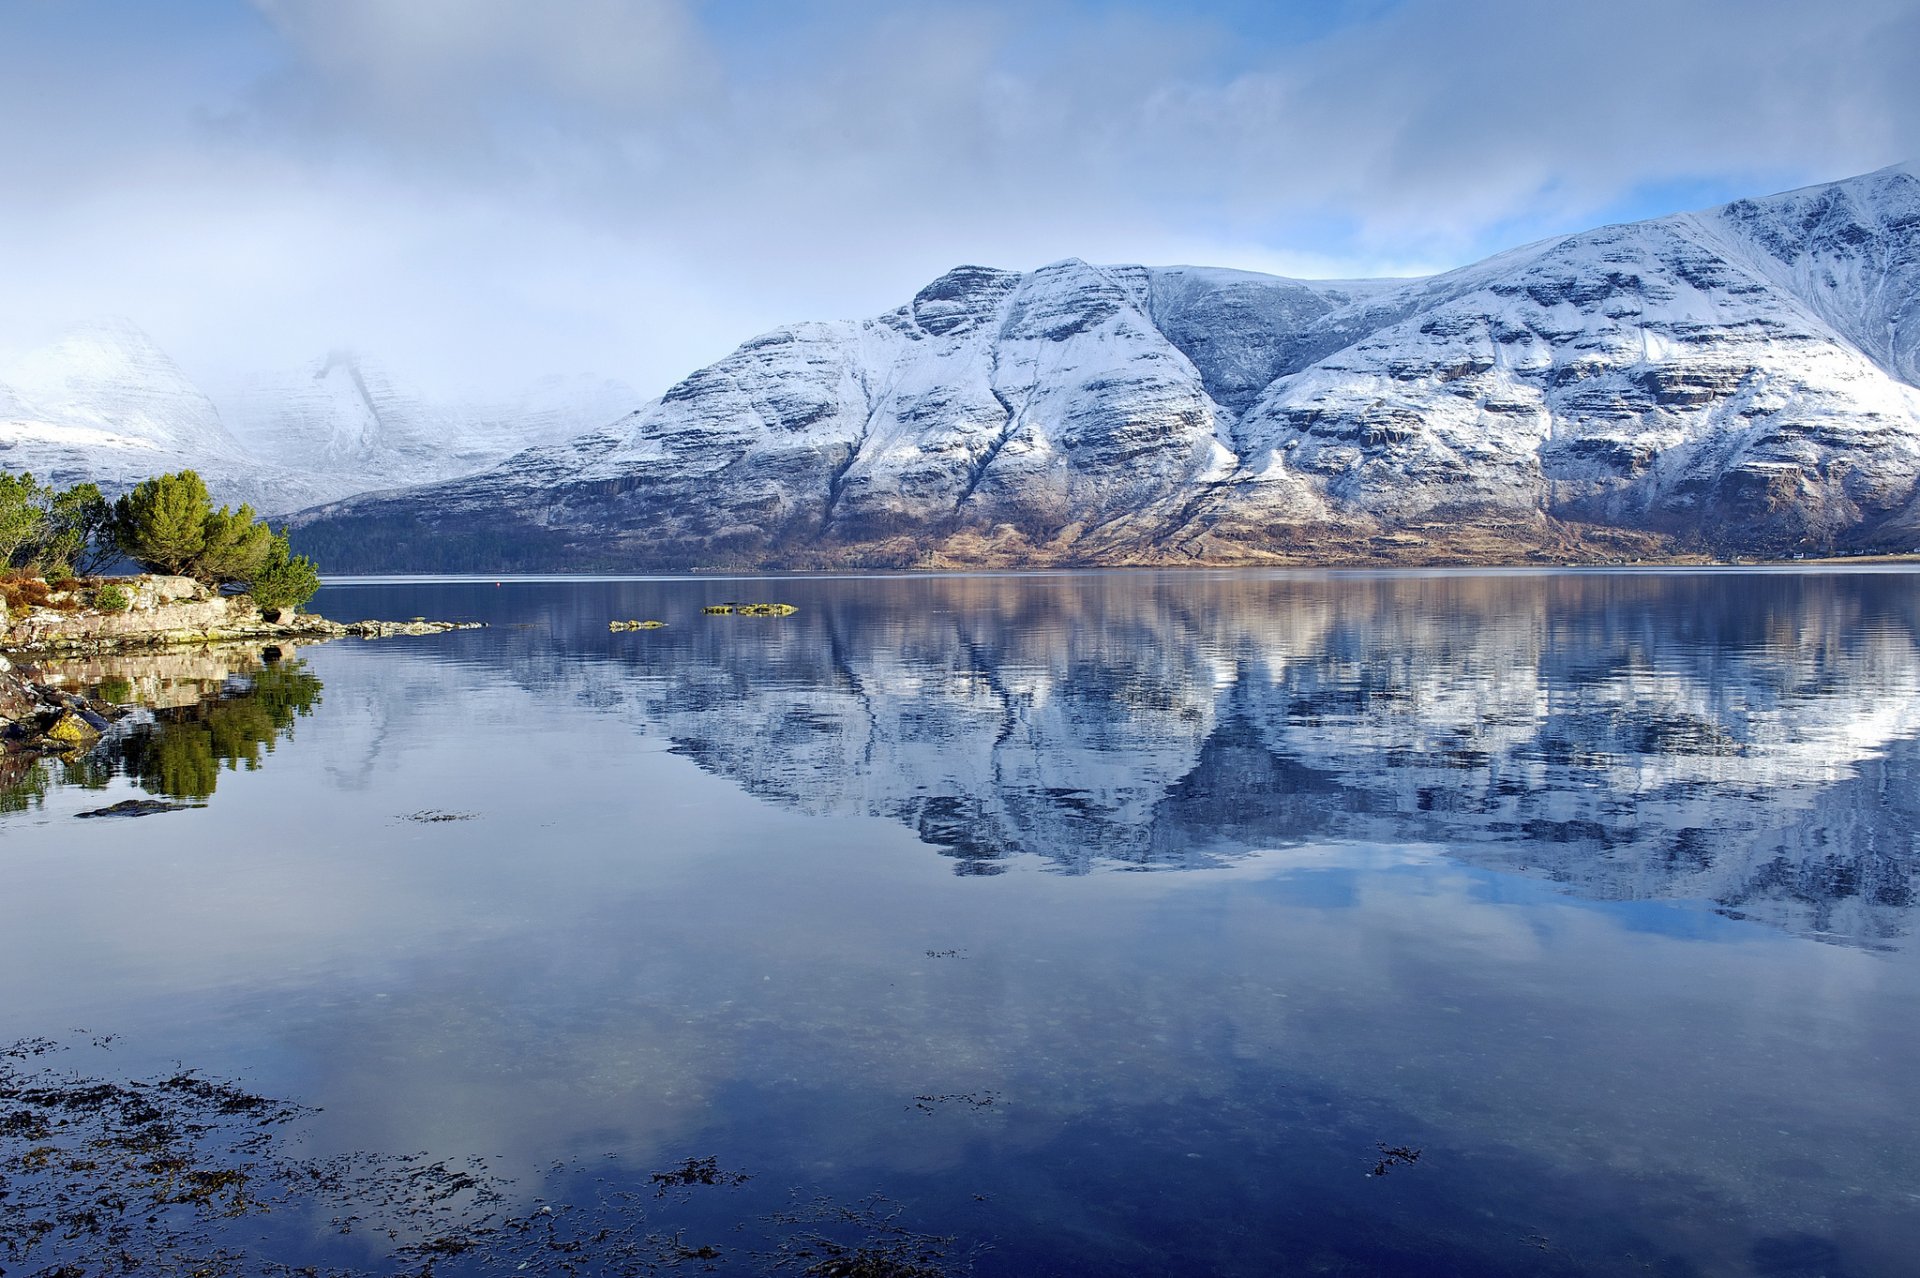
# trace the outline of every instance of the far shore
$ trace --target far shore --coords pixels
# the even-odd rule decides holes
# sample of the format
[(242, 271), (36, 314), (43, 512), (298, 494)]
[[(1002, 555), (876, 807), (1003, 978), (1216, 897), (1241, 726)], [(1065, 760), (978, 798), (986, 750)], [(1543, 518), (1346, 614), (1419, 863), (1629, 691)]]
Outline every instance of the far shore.
[(1828, 556), (1778, 559), (1756, 558), (1667, 557), (1609, 561), (1531, 562), (1389, 562), (1345, 560), (1245, 563), (1162, 563), (982, 565), (942, 564), (933, 566), (888, 564), (787, 567), (744, 565), (719, 565), (674, 569), (524, 569), (496, 572), (404, 570), (323, 575), (325, 586), (349, 586), (359, 584), (553, 582), (603, 580), (663, 581), (783, 579), (835, 580), (861, 577), (932, 578), (953, 576), (1086, 575), (1108, 573), (1411, 573), (1524, 573), (1688, 570), (1763, 570), (1895, 566), (1920, 567), (1920, 553)]

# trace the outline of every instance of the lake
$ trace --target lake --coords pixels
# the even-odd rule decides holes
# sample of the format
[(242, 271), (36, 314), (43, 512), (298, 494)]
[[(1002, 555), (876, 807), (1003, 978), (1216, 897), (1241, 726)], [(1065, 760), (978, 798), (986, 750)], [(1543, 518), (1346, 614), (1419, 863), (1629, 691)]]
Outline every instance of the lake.
[[(1920, 851), (1920, 573), (1887, 571), (1064, 575), (871, 578), (360, 582), (329, 585), (311, 606), (331, 617), (484, 619), (485, 630), (288, 650), (176, 653), (75, 666), (69, 682), (157, 704), (81, 765), (10, 773), (0, 794), (0, 1040), (48, 1040), (7, 1056), (16, 1098), (64, 1114), (48, 1080), (106, 1080), (203, 1106), (204, 1127), (172, 1126), (278, 1195), (267, 1213), (208, 1173), (116, 1244), (212, 1257), (206, 1272), (267, 1273), (273, 1260), (341, 1273), (1386, 1274), (1910, 1275), (1920, 1261), (1920, 972), (1914, 943)], [(0, 1120), (14, 1192), (8, 1273), (77, 1262), (116, 1273), (100, 1235), (70, 1222), (29, 1235), (23, 1202), (57, 1203), (61, 1165), (60, 1125)], [(256, 1111), (178, 1082), (182, 1071), (311, 1108), (247, 1141)], [(120, 800), (159, 797), (186, 806), (133, 820), (79, 818)], [(703, 615), (706, 605), (762, 600), (796, 604), (789, 617)], [(130, 1152), (116, 1194), (173, 1174)]]

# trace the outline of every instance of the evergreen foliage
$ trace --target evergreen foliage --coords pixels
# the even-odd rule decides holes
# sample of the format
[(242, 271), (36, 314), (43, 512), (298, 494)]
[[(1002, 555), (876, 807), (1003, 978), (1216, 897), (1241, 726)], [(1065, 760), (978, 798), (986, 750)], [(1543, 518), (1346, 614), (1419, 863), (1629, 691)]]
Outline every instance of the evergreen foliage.
[(193, 470), (185, 470), (173, 475), (163, 475), (144, 480), (115, 504), (114, 535), (121, 550), (149, 570), (176, 575), (197, 575), (189, 573), (206, 546), (208, 523), (213, 513), (205, 483)]
[(248, 506), (214, 508), (204, 481), (192, 470), (147, 479), (112, 503), (94, 483), (80, 483), (62, 491), (38, 483), (31, 474), (0, 471), (0, 570), (15, 569), (50, 580), (97, 574), (122, 553), (148, 571), (190, 576), (210, 586), (244, 586), (263, 610), (283, 610), (304, 604), (321, 586), (315, 561), (292, 552), (286, 529), (276, 533)]
[(317, 567), (310, 558), (292, 553), (287, 532), (284, 528), (280, 533), (272, 535), (260, 564), (247, 582), (248, 591), (262, 611), (281, 611), (297, 608), (307, 602), (319, 588), (321, 583)]
[(39, 486), (30, 473), (16, 474), (0, 472), (0, 567), (12, 566), (16, 555), (25, 547), (31, 546), (39, 534), (44, 516), (37, 499)]
[(92, 576), (106, 567), (118, 554), (112, 534), (112, 506), (94, 483), (81, 483), (60, 492), (44, 488), (46, 516), (39, 557), (45, 574)]
[(247, 589), (262, 609), (283, 609), (304, 603), (320, 586), (318, 570), (310, 559), (292, 554), (284, 531), (276, 535), (249, 505), (214, 508), (203, 481), (192, 470), (146, 480), (115, 504), (113, 528), (120, 549), (150, 570), (191, 576), (210, 585), (238, 585)]
[(117, 554), (110, 532), (110, 506), (96, 485), (85, 482), (64, 490), (40, 484), (31, 473), (0, 473), (0, 569), (19, 569), (53, 579), (96, 571)]
[(213, 584), (248, 581), (258, 572), (268, 553), (273, 537), (270, 528), (259, 520), (250, 506), (242, 504), (236, 512), (224, 507), (206, 514), (204, 522), (204, 545), (188, 568), (190, 575)]

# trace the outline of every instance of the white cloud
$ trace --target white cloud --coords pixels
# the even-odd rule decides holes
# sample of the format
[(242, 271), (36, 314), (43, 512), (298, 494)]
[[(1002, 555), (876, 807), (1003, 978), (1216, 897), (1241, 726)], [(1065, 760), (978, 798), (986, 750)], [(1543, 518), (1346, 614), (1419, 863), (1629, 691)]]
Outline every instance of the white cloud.
[(224, 44), (195, 36), (143, 51), (107, 25), (51, 50), (0, 52), (0, 161), (22, 179), (0, 211), (15, 298), (0, 335), (104, 309), (133, 314), (190, 365), (216, 378), (352, 344), (442, 384), (594, 369), (657, 388), (753, 332), (795, 318), (875, 313), (959, 260), (1025, 267), (1071, 254), (1098, 260), (1195, 261), (1336, 275), (1443, 265), (1611, 214), (1656, 187), (1746, 193), (1858, 172), (1904, 158), (1920, 123), (1920, 92), (1905, 63), (1920, 41), (1920, 0), (1517, 3), (1513, 0), (1405, 0), (1306, 40), (1264, 39), (1174, 8), (1098, 15), (1064, 4), (697, 6), (678, 0), (256, 0), (253, 19), (236, 9)]

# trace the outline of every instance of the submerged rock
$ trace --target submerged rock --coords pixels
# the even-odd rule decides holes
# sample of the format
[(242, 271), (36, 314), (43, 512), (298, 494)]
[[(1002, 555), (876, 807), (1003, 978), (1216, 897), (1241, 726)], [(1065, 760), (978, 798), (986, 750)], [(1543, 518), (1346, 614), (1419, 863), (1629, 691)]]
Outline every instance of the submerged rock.
[(45, 736), (75, 750), (89, 748), (99, 739), (101, 732), (77, 713), (70, 710), (61, 714), (59, 718), (45, 730)]
[(105, 807), (75, 814), (80, 818), (123, 817), (135, 817), (182, 810), (201, 805), (171, 802), (153, 799), (130, 799)]
[(327, 622), (321, 623), (329, 628), (328, 632), (365, 638), (381, 638), (395, 636), (415, 636), (484, 628), (485, 622), (418, 621), (398, 622), (366, 620), (344, 624)]

